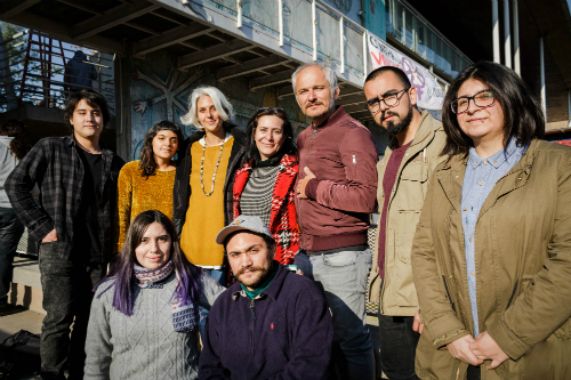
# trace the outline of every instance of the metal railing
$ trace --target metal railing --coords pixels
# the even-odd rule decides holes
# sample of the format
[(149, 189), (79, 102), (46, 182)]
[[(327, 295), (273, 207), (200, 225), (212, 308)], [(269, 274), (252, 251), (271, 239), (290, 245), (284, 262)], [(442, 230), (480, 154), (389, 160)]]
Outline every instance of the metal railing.
[(317, 0), (179, 0), (184, 4), (217, 12), (234, 18), (236, 27), (241, 28), (245, 26), (251, 27), (269, 36), (276, 41), (276, 46), (267, 46), (277, 50), (281, 48), (287, 51), (294, 49), (302, 53), (295, 58), (303, 57), (302, 61), (322, 61), (332, 66), (342, 78), (356, 85), (360, 86), (367, 72), (368, 65), (367, 60), (366, 29), (354, 21), (328, 5)]
[[(26, 30), (15, 34), (9, 39), (3, 41), (2, 52), (0, 56), (0, 74), (3, 84), (0, 89), (0, 112), (7, 112), (23, 104), (30, 104), (37, 107), (54, 108), (64, 108), (65, 99), (70, 89), (89, 87), (103, 94), (108, 102), (111, 112), (115, 114), (115, 92), (114, 83), (113, 56), (84, 48), (58, 40), (46, 34), (30, 30)], [(96, 74), (96, 78), (90, 82), (91, 86), (79, 85), (73, 75), (65, 75), (66, 65), (78, 50), (86, 51), (86, 59), (83, 64), (94, 66)]]
[[(268, 36), (277, 44), (268, 43), (269, 48), (288, 53), (294, 58), (304, 61), (321, 61), (332, 66), (343, 79), (359, 87), (370, 68), (368, 56), (367, 34), (374, 35), (359, 24), (320, 0), (178, 0), (183, 4), (195, 8), (211, 11), (225, 16), (225, 20), (234, 20), (232, 27), (243, 29), (244, 25)], [(415, 52), (445, 73), (453, 77), (471, 61), (421, 16), (402, 0), (389, 0), (388, 30), (395, 39)], [(296, 55), (294, 49), (301, 53)]]

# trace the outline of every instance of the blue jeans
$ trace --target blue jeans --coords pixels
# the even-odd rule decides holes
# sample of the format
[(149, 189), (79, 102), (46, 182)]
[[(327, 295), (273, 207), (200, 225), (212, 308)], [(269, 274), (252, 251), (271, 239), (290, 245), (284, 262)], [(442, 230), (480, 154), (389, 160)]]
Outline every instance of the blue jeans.
[(7, 298), (13, 274), (13, 261), (16, 251), (18, 243), (24, 230), (24, 226), (19, 222), (13, 209), (9, 208), (0, 208), (0, 306), (6, 304), (8, 300)]
[(371, 265), (371, 256), (370, 249), (362, 251), (344, 251), (333, 253), (321, 253), (312, 252), (309, 258), (314, 280), (322, 286), (329, 306), (332, 312), (334, 327), (334, 346), (332, 362), (336, 366), (335, 371), (342, 379), (369, 380), (374, 378), (374, 358), (372, 346), (368, 330), (364, 323), (365, 311), (365, 295), (368, 276)]
[(390, 380), (417, 380), (415, 373), (415, 356), (416, 348), (420, 335), (412, 330), (413, 317), (394, 316), (389, 316), (379, 315), (379, 338), (381, 351), (380, 355), (381, 361), (381, 368)]
[[(209, 309), (205, 308), (206, 307), (199, 306), (199, 332), (204, 342), (207, 332), (206, 325), (207, 320), (209, 312)], [(225, 269), (207, 269), (203, 268), (202, 271), (207, 274), (215, 280), (222, 286), (226, 286), (226, 274)]]

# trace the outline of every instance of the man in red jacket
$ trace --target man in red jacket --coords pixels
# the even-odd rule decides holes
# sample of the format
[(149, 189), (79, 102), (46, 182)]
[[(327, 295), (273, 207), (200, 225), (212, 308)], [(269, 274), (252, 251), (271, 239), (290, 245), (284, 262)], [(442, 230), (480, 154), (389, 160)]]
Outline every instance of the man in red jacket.
[(293, 89), (300, 109), (311, 120), (311, 124), (299, 135), (297, 142), (300, 156), (300, 172), (297, 187), (298, 198), (296, 203), (301, 232), (300, 247), (309, 257), (311, 271), (315, 280), (323, 286), (334, 320), (334, 337), (340, 354), (333, 360), (342, 379), (372, 379), (374, 375), (373, 354), (368, 330), (364, 324), (365, 308), (365, 293), (368, 274), (371, 264), (371, 254), (367, 245), (367, 231), (369, 224), (369, 214), (374, 211), (377, 185), (377, 173), (376, 169), (377, 153), (370, 131), (347, 114), (342, 107), (335, 107), (335, 101), (339, 94), (335, 73), (330, 68), (313, 63), (299, 67), (292, 76)]

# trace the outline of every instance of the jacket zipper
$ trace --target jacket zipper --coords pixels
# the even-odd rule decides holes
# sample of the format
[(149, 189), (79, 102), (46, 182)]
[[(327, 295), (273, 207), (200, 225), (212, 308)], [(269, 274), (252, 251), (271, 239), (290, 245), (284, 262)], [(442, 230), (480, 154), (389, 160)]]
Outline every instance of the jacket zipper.
[(251, 313), (250, 326), (250, 332), (249, 337), (250, 345), (249, 343), (250, 350), (250, 354), (251, 358), (254, 353), (254, 342), (255, 322), (256, 318), (255, 311), (255, 300), (251, 299), (249, 303), (249, 308)]

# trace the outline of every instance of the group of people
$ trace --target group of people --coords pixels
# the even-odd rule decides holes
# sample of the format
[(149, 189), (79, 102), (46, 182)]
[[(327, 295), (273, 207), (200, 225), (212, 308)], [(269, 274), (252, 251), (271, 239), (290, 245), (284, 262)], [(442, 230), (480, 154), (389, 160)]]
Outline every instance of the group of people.
[[(42, 378), (74, 378), (327, 379), (374, 379), (381, 371), (390, 379), (462, 379), (571, 378), (571, 363), (565, 357), (571, 346), (571, 150), (541, 140), (546, 124), (541, 109), (517, 74), (499, 64), (480, 62), (465, 69), (448, 88), (442, 111), (442, 123), (417, 108), (417, 92), (401, 69), (387, 65), (371, 71), (364, 82), (364, 95), (375, 124), (385, 129), (391, 140), (380, 162), (370, 131), (336, 105), (340, 91), (334, 70), (316, 63), (302, 65), (291, 75), (295, 99), (310, 123), (296, 138), (285, 110), (272, 106), (257, 109), (244, 132), (232, 124), (234, 108), (217, 87), (198, 87), (189, 96), (189, 109), (180, 122), (196, 128), (186, 140), (174, 122), (160, 121), (146, 133), (140, 159), (126, 164), (114, 153), (99, 146), (100, 134), (110, 117), (104, 97), (88, 89), (71, 94), (64, 114), (73, 131), (70, 137), (42, 139), (15, 167), (4, 184), (13, 212), (40, 243), (39, 262), (46, 314), (41, 335)], [(376, 365), (370, 333), (364, 322), (366, 297), (378, 306), (380, 369)], [(368, 245), (369, 217), (377, 208), (380, 216), (376, 241), (371, 252)]]

